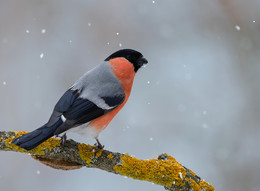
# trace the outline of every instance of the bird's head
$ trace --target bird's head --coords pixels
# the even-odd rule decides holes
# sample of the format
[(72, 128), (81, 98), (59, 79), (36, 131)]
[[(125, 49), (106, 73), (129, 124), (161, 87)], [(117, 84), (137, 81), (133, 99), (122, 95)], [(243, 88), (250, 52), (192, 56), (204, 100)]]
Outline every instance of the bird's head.
[(134, 68), (134, 71), (137, 72), (139, 68), (141, 68), (143, 65), (148, 63), (148, 62), (143, 56), (141, 53), (135, 50), (131, 49), (122, 49), (112, 54), (104, 60), (107, 61), (111, 60), (110, 59), (123, 57), (133, 64)]

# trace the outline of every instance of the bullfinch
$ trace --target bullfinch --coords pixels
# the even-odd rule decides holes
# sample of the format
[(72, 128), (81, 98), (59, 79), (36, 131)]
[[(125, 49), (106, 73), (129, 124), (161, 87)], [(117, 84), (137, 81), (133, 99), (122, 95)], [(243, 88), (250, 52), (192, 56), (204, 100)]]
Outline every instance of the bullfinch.
[[(57, 136), (62, 133), (71, 130), (75, 131), (88, 137), (96, 139), (98, 148), (103, 148), (98, 139), (99, 133), (104, 130), (115, 116), (122, 108), (126, 103), (129, 97), (136, 72), (144, 65), (148, 63), (141, 53), (135, 50), (129, 49), (122, 49), (112, 54), (108, 57), (102, 63), (86, 73), (75, 82), (63, 95), (56, 104), (48, 122), (41, 127), (29, 133), (19, 137), (13, 140), (13, 143), (27, 150), (31, 150), (46, 140), (55, 135)], [(62, 138), (66, 137), (66, 133)]]

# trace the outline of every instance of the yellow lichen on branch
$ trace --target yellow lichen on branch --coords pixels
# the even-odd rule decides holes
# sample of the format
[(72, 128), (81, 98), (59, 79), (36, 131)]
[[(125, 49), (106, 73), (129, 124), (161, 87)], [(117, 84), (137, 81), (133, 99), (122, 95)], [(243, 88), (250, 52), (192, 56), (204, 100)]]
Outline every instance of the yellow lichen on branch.
[(10, 136), (9, 138), (5, 139), (6, 150), (15, 150), (19, 152), (26, 153), (31, 153), (37, 155), (45, 155), (45, 149), (48, 149), (50, 151), (54, 148), (61, 145), (61, 139), (51, 138), (44, 142), (40, 144), (40, 145), (33, 149), (29, 151), (25, 149), (21, 148), (18, 146), (12, 143), (12, 141), (16, 138), (28, 133), (29, 132), (21, 131), (12, 131), (15, 133), (14, 136)]
[(186, 171), (184, 167), (177, 162), (173, 157), (170, 157), (169, 160), (163, 160), (153, 159), (141, 160), (126, 154), (121, 158), (122, 164), (114, 166), (115, 171), (120, 174), (135, 179), (153, 182), (153, 183), (165, 186), (170, 186), (173, 184), (178, 185), (176, 186), (181, 186), (185, 183), (184, 179), (186, 175)]
[(201, 189), (200, 185), (196, 183), (193, 179), (189, 178), (187, 180), (192, 188), (193, 188), (193, 191), (200, 191)]
[(176, 159), (166, 154), (167, 158), (166, 160), (157, 159), (153, 159), (141, 160), (131, 156), (126, 153), (121, 159), (121, 164), (114, 166), (114, 170), (119, 174), (135, 179), (152, 182), (156, 184), (162, 185), (168, 187), (176, 186), (178, 187), (182, 187), (188, 184), (191, 189), (195, 191), (205, 190), (206, 191), (214, 191), (214, 187), (210, 184), (202, 180), (199, 185), (196, 181), (190, 178), (186, 177), (186, 169), (191, 174), (195, 176), (195, 173), (189, 170), (184, 168), (180, 163), (176, 161)]
[(103, 149), (101, 149), (97, 152), (95, 152), (96, 148), (96, 146), (92, 146), (87, 144), (85, 144), (82, 143), (78, 145), (78, 150), (79, 150), (78, 154), (79, 154), (82, 160), (86, 162), (86, 166), (90, 166), (92, 165), (91, 163), (93, 158), (96, 157), (97, 157), (97, 158), (101, 156)]
[(205, 190), (208, 191), (215, 191), (214, 187), (210, 184), (207, 182), (203, 180), (202, 180), (199, 185), (200, 185), (200, 188)]
[(112, 160), (114, 158), (112, 154), (110, 154), (106, 156), (108, 157), (106, 158), (110, 158)]

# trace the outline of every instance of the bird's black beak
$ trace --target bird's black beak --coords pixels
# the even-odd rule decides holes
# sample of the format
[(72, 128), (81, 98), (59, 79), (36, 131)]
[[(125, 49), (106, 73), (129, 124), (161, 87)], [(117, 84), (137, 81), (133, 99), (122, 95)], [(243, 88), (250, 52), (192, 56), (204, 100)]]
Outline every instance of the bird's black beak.
[(140, 57), (137, 62), (138, 62), (138, 65), (141, 66), (148, 63), (147, 59), (143, 57)]
[(135, 72), (137, 72), (139, 68), (140, 68), (144, 65), (148, 63), (147, 59), (146, 59), (142, 56), (138, 58), (138, 59), (134, 64)]

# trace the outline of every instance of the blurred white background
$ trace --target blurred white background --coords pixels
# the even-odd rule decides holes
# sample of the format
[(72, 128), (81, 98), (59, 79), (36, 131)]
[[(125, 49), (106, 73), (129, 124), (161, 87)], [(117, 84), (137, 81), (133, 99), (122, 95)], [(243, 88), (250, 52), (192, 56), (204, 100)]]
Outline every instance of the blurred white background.
[[(100, 139), (107, 149), (117, 152), (129, 153), (141, 159), (156, 158), (158, 154), (166, 152), (174, 157), (185, 166), (191, 169), (201, 177), (212, 183), (217, 191), (258, 191), (260, 178), (259, 126), (260, 118), (260, 0), (154, 0), (124, 0), (99, 1), (89, 0), (44, 0), (0, 0), (0, 112), (1, 130), (21, 130), (30, 131), (39, 127), (47, 121), (57, 100), (74, 81), (87, 71), (103, 61), (108, 55), (121, 48), (132, 48), (141, 51), (149, 62), (148, 66), (138, 71), (129, 101), (124, 108), (101, 135)], [(0, 152), (0, 191), (49, 190), (63, 191), (72, 190), (93, 190), (98, 191), (122, 190), (126, 191), (141, 190), (157, 191), (165, 188), (146, 182), (137, 181), (95, 169), (84, 168), (72, 171), (58, 171), (45, 166), (35, 161), (25, 154), (10, 152)], [(87, 143), (84, 138), (71, 134), (70, 137)], [(87, 141), (93, 145), (95, 141)]]

